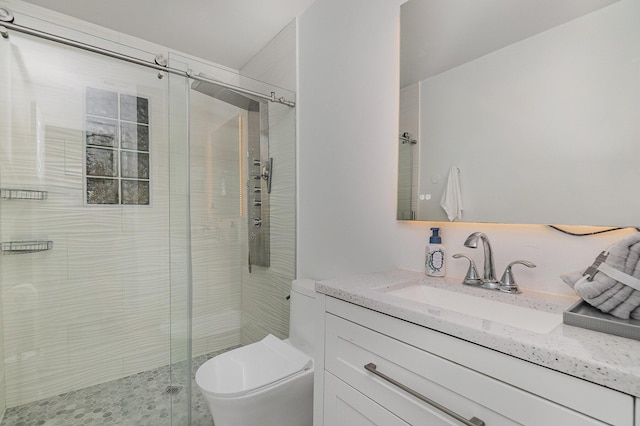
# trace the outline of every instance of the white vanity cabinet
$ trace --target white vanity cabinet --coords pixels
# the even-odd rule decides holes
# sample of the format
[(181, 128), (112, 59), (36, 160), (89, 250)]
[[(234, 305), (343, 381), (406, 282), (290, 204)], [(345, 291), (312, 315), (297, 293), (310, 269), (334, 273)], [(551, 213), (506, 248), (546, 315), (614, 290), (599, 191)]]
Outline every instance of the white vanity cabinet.
[[(509, 425), (597, 425), (612, 424), (622, 426), (634, 426), (634, 397), (570, 376), (392, 317), (330, 297), (326, 297), (324, 320), (324, 358), (317, 366), (322, 367), (322, 416), (316, 416), (325, 426), (392, 425), (463, 425), (484, 424), (488, 426)], [(445, 411), (434, 407), (432, 403), (439, 404)]]

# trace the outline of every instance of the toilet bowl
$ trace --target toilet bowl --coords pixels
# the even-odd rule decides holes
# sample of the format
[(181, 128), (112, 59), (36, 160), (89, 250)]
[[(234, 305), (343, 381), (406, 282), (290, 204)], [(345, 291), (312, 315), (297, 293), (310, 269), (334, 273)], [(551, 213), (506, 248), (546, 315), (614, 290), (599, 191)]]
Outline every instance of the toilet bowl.
[(313, 320), (311, 316), (315, 294), (312, 280), (297, 280), (293, 282), (291, 295), (290, 336), (288, 340), (282, 340), (272, 335), (268, 335), (261, 341), (226, 352), (207, 361), (197, 370), (195, 380), (206, 400), (216, 426), (311, 426), (313, 415)]

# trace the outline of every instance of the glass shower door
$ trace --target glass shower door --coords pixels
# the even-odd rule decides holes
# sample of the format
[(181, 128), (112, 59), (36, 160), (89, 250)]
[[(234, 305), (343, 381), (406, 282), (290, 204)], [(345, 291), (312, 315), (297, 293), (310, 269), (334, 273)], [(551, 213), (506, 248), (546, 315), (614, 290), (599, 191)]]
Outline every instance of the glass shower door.
[[(181, 162), (189, 162), (189, 182), (181, 185), (177, 190), (189, 186), (192, 278), (190, 305), (176, 304), (190, 307), (190, 354), (183, 353), (185, 348), (175, 340), (176, 359), (187, 358), (192, 364), (192, 375), (203, 362), (221, 352), (260, 340), (270, 333), (285, 339), (288, 334), (289, 303), (287, 299), (295, 272), (295, 109), (283, 104), (268, 102), (255, 106), (262, 100), (246, 91), (268, 94), (274, 92), (292, 101), (296, 94), (193, 59), (171, 53), (169, 57), (170, 67), (185, 71), (191, 69), (194, 76), (202, 76), (210, 81), (193, 79), (185, 85), (183, 79), (171, 84), (171, 117), (188, 112), (189, 156)], [(270, 241), (268, 266), (254, 261), (249, 267), (249, 245), (258, 223), (261, 230), (268, 229)], [(211, 417), (201, 392), (193, 386), (191, 415), (193, 424), (211, 424)], [(260, 149), (265, 158), (273, 158), (271, 186), (263, 174), (263, 158), (256, 153), (250, 142), (258, 132), (261, 144)], [(256, 110), (267, 115), (266, 119), (261, 116), (258, 131), (253, 127)], [(220, 83), (244, 88), (245, 92), (221, 87)], [(174, 88), (177, 92), (188, 91), (188, 99), (173, 95)], [(178, 120), (178, 126), (172, 126), (172, 132), (179, 129), (184, 120)], [(268, 226), (264, 215), (270, 216)]]
[[(9, 39), (0, 39), (0, 231), (0, 288), (2, 297), (0, 321), (0, 378), (0, 409), (7, 408), (3, 425), (21, 419), (31, 425), (43, 420), (66, 425), (83, 424), (91, 417), (116, 424), (144, 424), (163, 425), (187, 423), (189, 393), (173, 385), (172, 360), (174, 338), (184, 331), (182, 345), (188, 346), (188, 316), (176, 325), (176, 312), (188, 314), (189, 262), (188, 193), (175, 189), (188, 180), (188, 164), (179, 160), (187, 154), (186, 137), (173, 139), (169, 127), (169, 78), (156, 71), (10, 31)], [(153, 58), (149, 52), (140, 52), (66, 29), (58, 29), (71, 38), (138, 57)], [(172, 132), (180, 130), (180, 116), (171, 120)]]

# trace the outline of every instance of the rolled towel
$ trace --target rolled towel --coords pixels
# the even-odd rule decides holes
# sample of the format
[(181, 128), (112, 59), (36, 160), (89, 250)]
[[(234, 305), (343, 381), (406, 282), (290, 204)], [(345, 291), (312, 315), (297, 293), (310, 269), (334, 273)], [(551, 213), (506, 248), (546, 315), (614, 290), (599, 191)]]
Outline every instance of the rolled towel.
[[(595, 268), (590, 267), (583, 273), (576, 272), (560, 276), (564, 282), (571, 286), (581, 298), (591, 305), (606, 313), (622, 319), (640, 319), (640, 289), (637, 281), (640, 277), (640, 232), (624, 239), (610, 247), (603, 265), (599, 267), (594, 263)], [(618, 276), (621, 271), (624, 275)], [(618, 271), (612, 271), (611, 268)]]

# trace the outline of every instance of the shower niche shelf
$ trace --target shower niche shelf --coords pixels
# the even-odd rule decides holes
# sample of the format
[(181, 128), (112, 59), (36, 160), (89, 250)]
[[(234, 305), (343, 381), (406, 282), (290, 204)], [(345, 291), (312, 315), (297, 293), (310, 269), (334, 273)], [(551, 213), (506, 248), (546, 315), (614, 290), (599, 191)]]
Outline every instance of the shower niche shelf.
[(51, 250), (53, 247), (53, 241), (39, 240), (34, 240), (30, 241), (16, 241), (4, 242), (0, 243), (1, 245), (1, 250), (3, 255), (24, 254), (34, 253), (44, 251)]
[(5, 199), (14, 199), (37, 200), (46, 200), (48, 192), (46, 191), (35, 190), (17, 189), (2, 188), (0, 191), (0, 198)]

